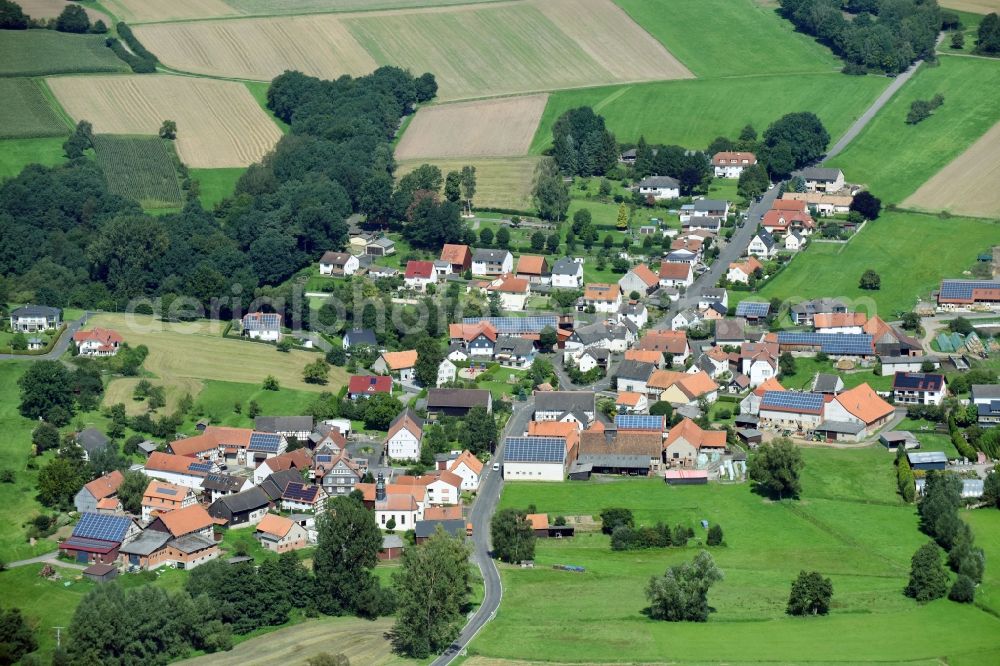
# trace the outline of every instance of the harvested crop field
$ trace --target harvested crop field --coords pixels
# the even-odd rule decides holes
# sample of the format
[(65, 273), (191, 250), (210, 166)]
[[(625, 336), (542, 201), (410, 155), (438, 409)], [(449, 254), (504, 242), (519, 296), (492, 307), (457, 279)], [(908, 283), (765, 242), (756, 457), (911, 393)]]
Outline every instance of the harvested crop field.
[(402, 176), (424, 163), (428, 163), (438, 166), (444, 174), (453, 170), (459, 170), (465, 165), (470, 164), (476, 166), (477, 186), (472, 207), (501, 208), (516, 209), (525, 211), (533, 209), (531, 193), (535, 170), (541, 158), (535, 157), (487, 159), (486, 158), (447, 160), (437, 159), (400, 161), (397, 176)]
[(1000, 0), (941, 0), (940, 5), (945, 8), (980, 14), (986, 14), (994, 12), (1000, 12)]
[(268, 80), (289, 68), (325, 78), (366, 73), (381, 65), (398, 65), (416, 72), (433, 71), (439, 84), (439, 100), (451, 100), (617, 83), (692, 77), (689, 71), (658, 42), (608, 0), (521, 0), (451, 7), (318, 15), (297, 17), (140, 25), (135, 29), (139, 39), (167, 65), (175, 69), (204, 74)]
[(39, 83), (31, 79), (16, 79), (0, 78), (0, 97), (4, 102), (0, 109), (0, 138), (30, 138), (65, 135), (69, 131), (67, 125), (49, 103), (42, 91)]
[(105, 0), (105, 5), (119, 17), (127, 22), (165, 21), (187, 19), (213, 18), (240, 15), (239, 11), (222, 0), (173, 0), (166, 2), (159, 0)]
[(104, 35), (73, 34), (41, 29), (26, 30), (0, 30), (0, 77), (23, 76), (35, 76), (53, 74), (127, 71), (127, 66), (105, 44)]
[(135, 33), (145, 46), (168, 66), (188, 72), (262, 80), (269, 80), (289, 68), (323, 78), (332, 79), (343, 74), (362, 75), (374, 70), (378, 65), (353, 37), (345, 24), (336, 16), (322, 16), (173, 23), (135, 26)]
[(105, 14), (83, 3), (68, 2), (65, 0), (18, 0), (18, 3), (21, 7), (24, 13), (35, 19), (50, 18), (57, 18), (67, 5), (74, 4), (78, 5), (84, 8), (91, 21), (102, 20), (106, 25), (111, 26), (111, 19)]
[(95, 133), (156, 135), (164, 119), (175, 120), (178, 128), (176, 147), (180, 159), (191, 168), (242, 167), (258, 161), (272, 149), (282, 134), (243, 84), (233, 82), (164, 75), (104, 77), (65, 77), (49, 79), (49, 85), (67, 112), (76, 120), (86, 119), (93, 123)]
[(203, 320), (186, 323), (169, 323), (144, 315), (101, 314), (90, 318), (90, 325), (117, 330), (131, 346), (146, 345), (150, 351), (143, 366), (166, 386), (192, 387), (190, 380), (212, 379), (242, 383), (259, 384), (270, 374), (278, 379), (281, 387), (293, 388), (311, 391), (331, 390), (335, 392), (347, 381), (344, 369), (331, 367), (328, 385), (305, 384), (302, 379), (302, 372), (305, 365), (323, 356), (319, 354), (296, 350), (286, 353), (277, 352), (276, 346), (222, 337), (223, 321)]
[(352, 664), (362, 664), (376, 666), (390, 662), (395, 664), (418, 663), (400, 659), (392, 654), (391, 645), (385, 636), (392, 626), (392, 618), (387, 617), (372, 621), (356, 618), (338, 617), (324, 617), (269, 632), (236, 645), (232, 650), (203, 656), (179, 662), (184, 666), (262, 666), (266, 664), (301, 664), (320, 653), (343, 653)]
[(112, 192), (140, 203), (145, 208), (167, 208), (180, 207), (183, 202), (174, 163), (175, 159), (165, 140), (157, 137), (96, 134), (94, 138), (94, 146), (98, 163), (103, 170)]
[(247, 15), (273, 14), (289, 14), (331, 12), (362, 11), (473, 4), (499, 1), (497, 0), (296, 0), (292, 3), (285, 0), (227, 0), (228, 4)]
[(408, 126), (396, 149), (396, 158), (402, 160), (435, 157), (440, 158), (486, 156), (501, 157), (527, 155), (549, 96), (543, 94), (429, 106), (421, 108)]
[(945, 210), (957, 214), (982, 217), (1000, 217), (1000, 190), (997, 186), (1000, 181), (1000, 123), (997, 123), (970, 147), (926, 182), (912, 195), (903, 202), (904, 207), (935, 211)]

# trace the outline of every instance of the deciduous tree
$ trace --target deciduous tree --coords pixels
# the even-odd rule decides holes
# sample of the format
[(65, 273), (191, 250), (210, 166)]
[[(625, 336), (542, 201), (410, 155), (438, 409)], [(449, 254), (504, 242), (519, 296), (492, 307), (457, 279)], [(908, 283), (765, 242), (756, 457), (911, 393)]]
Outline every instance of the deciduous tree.
[(442, 651), (459, 635), (464, 621), (463, 611), (468, 599), (470, 577), (468, 560), (470, 549), (461, 538), (449, 536), (439, 525), (434, 534), (422, 544), (405, 550), (400, 571), (393, 576), (397, 602), (397, 619), (392, 631), (393, 646), (397, 651), (412, 658), (423, 659)]
[(941, 562), (940, 551), (937, 545), (932, 542), (927, 542), (918, 549), (912, 557), (910, 579), (903, 593), (919, 602), (925, 602), (944, 597), (948, 590), (948, 576)]
[(833, 592), (832, 582), (829, 578), (825, 578), (818, 572), (814, 571), (810, 572), (801, 571), (792, 585), (786, 612), (791, 615), (824, 615), (828, 613)]
[(706, 551), (701, 551), (691, 563), (684, 563), (669, 567), (663, 576), (651, 578), (646, 589), (646, 596), (650, 603), (649, 614), (652, 619), (671, 621), (685, 621), (706, 622), (710, 611), (706, 595), (713, 584), (723, 579), (723, 573), (715, 564), (710, 554)]
[(758, 487), (767, 494), (782, 500), (786, 496), (796, 498), (801, 491), (800, 473), (804, 466), (800, 450), (788, 438), (780, 438), (761, 445), (751, 457), (747, 467), (750, 479), (756, 482)]
[(535, 536), (531, 525), (528, 521), (524, 511), (509, 508), (498, 511), (491, 520), (491, 534), (494, 556), (505, 562), (514, 563), (533, 559), (535, 550)]
[(373, 609), (369, 600), (373, 595), (377, 596), (379, 584), (372, 572), (378, 561), (377, 556), (382, 544), (382, 534), (375, 520), (374, 514), (353, 498), (336, 497), (327, 502), (327, 510), (317, 519), (318, 531), (318, 544), (313, 562), (317, 605), (322, 611), (332, 615), (359, 614), (371, 615)]

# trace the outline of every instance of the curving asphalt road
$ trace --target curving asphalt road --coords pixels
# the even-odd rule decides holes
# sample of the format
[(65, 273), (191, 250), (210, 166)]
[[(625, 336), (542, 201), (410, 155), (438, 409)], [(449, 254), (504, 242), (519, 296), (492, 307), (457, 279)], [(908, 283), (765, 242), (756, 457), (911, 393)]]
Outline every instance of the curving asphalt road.
[[(490, 554), (490, 523), (498, 505), (503, 485), (502, 474), (488, 465), (485, 470), (470, 516), (473, 527), (473, 551), (471, 559), (479, 568), (484, 581), (484, 598), (482, 604), (470, 618), (458, 637), (443, 654), (432, 662), (432, 666), (446, 666), (456, 659), (483, 627), (494, 617), (502, 599), (502, 584), (496, 564)], [(493, 460), (500, 461), (503, 456), (503, 443), (507, 435), (518, 435), (524, 432), (534, 410), (534, 399), (530, 398), (524, 402), (515, 402), (511, 416), (501, 436)]]
[(68, 323), (65, 329), (56, 343), (50, 351), (44, 354), (35, 355), (9, 354), (0, 354), (0, 360), (32, 361), (51, 360), (58, 360), (67, 350), (74, 334), (76, 332), (86, 324), (88, 317), (90, 313), (85, 313), (80, 319)]

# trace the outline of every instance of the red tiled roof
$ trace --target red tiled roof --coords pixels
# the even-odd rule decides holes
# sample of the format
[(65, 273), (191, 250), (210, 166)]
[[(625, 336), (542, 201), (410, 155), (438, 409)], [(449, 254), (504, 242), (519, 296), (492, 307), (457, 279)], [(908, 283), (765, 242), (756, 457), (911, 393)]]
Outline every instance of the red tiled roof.
[(636, 346), (636, 349), (641, 350), (665, 352), (677, 355), (683, 355), (687, 350), (687, 339), (685, 331), (658, 330), (650, 330), (640, 340)]
[(645, 284), (649, 287), (656, 285), (659, 281), (659, 277), (645, 264), (638, 264), (631, 269), (631, 272), (635, 275)]
[(686, 279), (691, 275), (692, 269), (690, 264), (685, 262), (669, 262), (665, 261), (660, 264), (659, 277), (663, 279), (680, 280)]
[(123, 342), (122, 336), (113, 330), (101, 328), (96, 328), (89, 331), (77, 331), (73, 336), (73, 340), (78, 344), (87, 341), (95, 341), (106, 347), (112, 347)]
[(212, 518), (201, 504), (196, 503), (180, 509), (176, 509), (159, 515), (158, 518), (168, 530), (172, 536), (178, 537), (208, 528), (214, 524)]
[(84, 486), (93, 497), (97, 500), (101, 500), (116, 493), (124, 478), (122, 472), (115, 470), (88, 483)]
[(433, 276), (434, 270), (433, 262), (424, 261), (411, 260), (407, 262), (405, 274), (405, 278), (420, 278), (427, 279)]
[(546, 271), (546, 258), (542, 256), (532, 255), (521, 255), (519, 258), (516, 271), (519, 274), (523, 273), (525, 274), (542, 276)]
[(471, 260), (471, 251), (468, 245), (456, 244), (444, 244), (441, 251), (440, 260), (445, 261), (454, 265), (464, 265), (467, 260)]
[(715, 154), (712, 158), (712, 162), (713, 166), (744, 165), (745, 160), (747, 166), (756, 164), (757, 160), (755, 154), (751, 152), (727, 151), (722, 151)]
[(349, 378), (348, 390), (349, 394), (360, 394), (391, 393), (392, 387), (392, 378), (388, 376), (354, 375)]

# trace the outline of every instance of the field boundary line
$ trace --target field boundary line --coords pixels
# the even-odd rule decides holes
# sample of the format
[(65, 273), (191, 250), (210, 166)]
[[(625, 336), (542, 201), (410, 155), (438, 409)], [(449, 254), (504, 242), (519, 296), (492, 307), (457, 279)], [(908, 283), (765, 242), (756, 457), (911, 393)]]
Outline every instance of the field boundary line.
[(286, 13), (239, 14), (227, 16), (201, 17), (128, 22), (130, 26), (139, 25), (157, 25), (183, 23), (201, 23), (234, 20), (280, 18), (302, 16), (332, 15), (347, 18), (358, 16), (369, 17), (380, 14), (437, 13), (453, 10), (472, 11), (480, 7), (489, 7), (531, 4), (530, 0), (486, 0), (481, 2), (465, 2), (447, 5), (426, 4), (417, 6), (392, 8), (388, 7), (368, 9), (360, 8), (341, 11), (322, 10)]
[(54, 94), (48, 85), (47, 77), (32, 77), (32, 81), (37, 85), (46, 100), (70, 131), (75, 127), (72, 117), (67, 113)]

